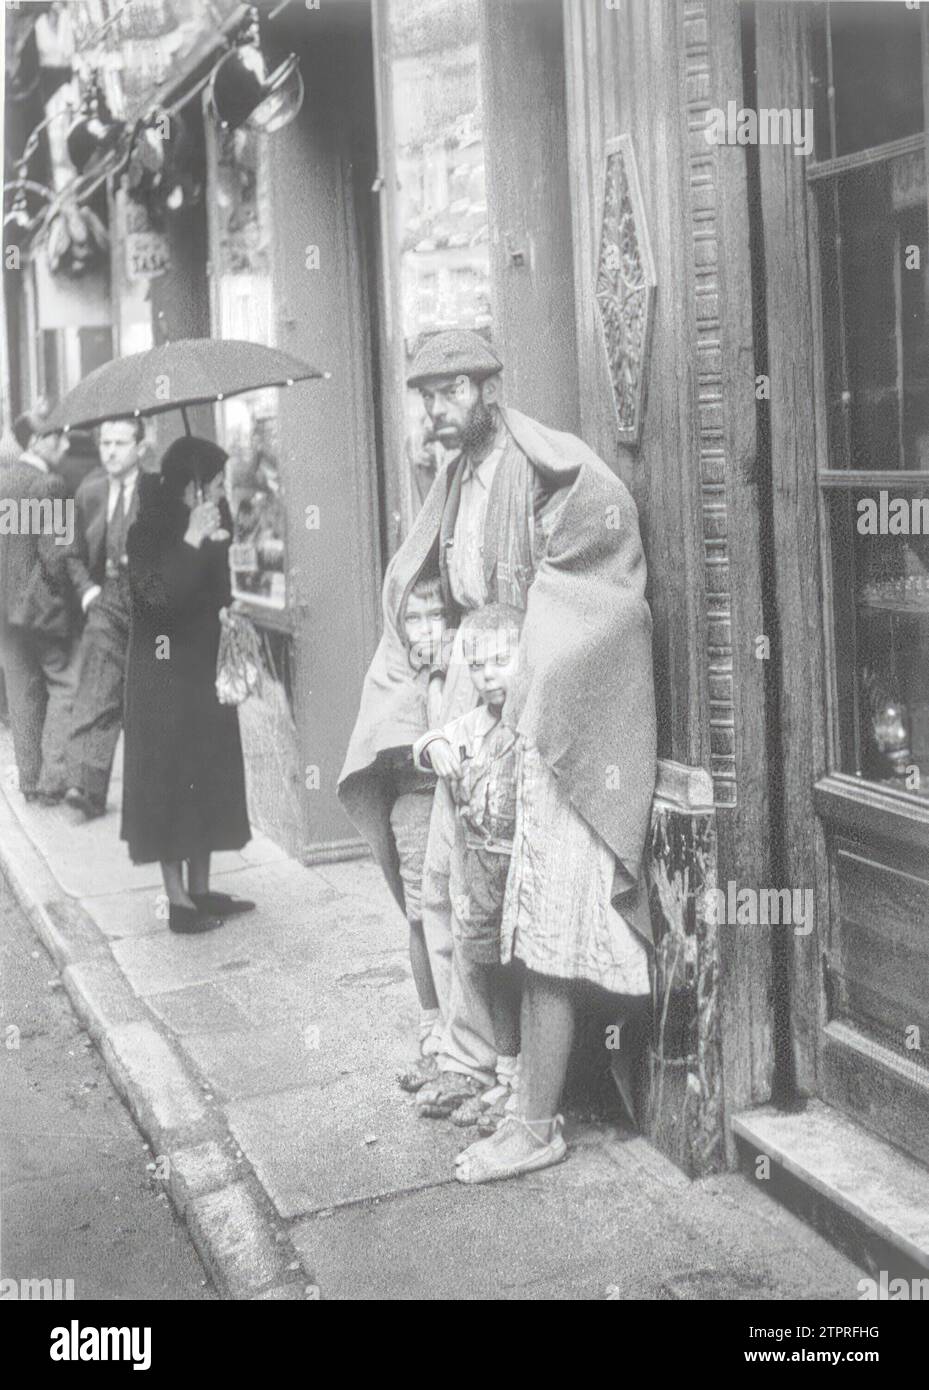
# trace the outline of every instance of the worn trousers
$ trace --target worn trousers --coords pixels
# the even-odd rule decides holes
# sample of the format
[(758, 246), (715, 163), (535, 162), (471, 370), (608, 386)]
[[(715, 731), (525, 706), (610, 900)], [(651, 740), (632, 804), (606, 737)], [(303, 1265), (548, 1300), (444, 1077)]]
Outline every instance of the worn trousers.
[(73, 706), (68, 764), (70, 785), (80, 789), (92, 802), (105, 804), (117, 744), (122, 727), (129, 630), (128, 602), (121, 582), (107, 581), (103, 594), (91, 605), (81, 642), (78, 686)]
[[(422, 909), (424, 933), (444, 1027), (442, 1045), (437, 1059), (440, 1069), (468, 1074), (490, 1086), (495, 1078), (496, 1052), (490, 1004), (490, 973), (486, 967), (465, 959), (455, 945), (456, 930), (449, 888), (451, 853), (459, 827), (454, 804), (446, 782), (440, 778), (434, 800), (423, 872)], [(467, 664), (462, 658), (460, 632), (452, 649), (444, 693), (441, 720), (443, 724), (474, 707), (477, 699)]]
[(490, 972), (486, 965), (476, 964), (460, 951), (461, 932), (455, 921), (449, 889), (450, 860), (458, 825), (454, 804), (447, 785), (441, 778), (435, 795), (427, 845), (422, 888), (422, 909), (424, 932), (444, 1029), (438, 1060), (439, 1069), (467, 1074), (490, 1086), (495, 1078), (496, 1054), (491, 1006)]
[(21, 791), (60, 795), (67, 787), (66, 751), (77, 676), (76, 643), (70, 639), (50, 638), (27, 630), (5, 627), (0, 641), (0, 652), (5, 678), (8, 708)]

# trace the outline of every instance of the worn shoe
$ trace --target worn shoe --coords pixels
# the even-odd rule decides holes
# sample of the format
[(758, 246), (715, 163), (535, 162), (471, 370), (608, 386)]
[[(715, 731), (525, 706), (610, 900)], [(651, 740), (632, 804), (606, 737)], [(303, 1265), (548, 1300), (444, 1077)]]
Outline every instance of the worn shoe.
[(450, 1118), (451, 1122), (458, 1127), (465, 1128), (478, 1124), (480, 1118), (485, 1112), (485, 1108), (483, 1095), (477, 1095), (470, 1098), (451, 1113)]
[(189, 893), (191, 898), (202, 912), (225, 918), (242, 914), (255, 910), (256, 905), (253, 901), (220, 892), (209, 891), (203, 894)]
[(426, 1056), (420, 1055), (405, 1069), (397, 1074), (397, 1079), (401, 1089), (408, 1093), (418, 1092), (426, 1083), (436, 1080), (439, 1074), (437, 1061), (434, 1055)]
[(506, 1090), (504, 1094), (495, 1099), (490, 1106), (484, 1108), (477, 1122), (478, 1133), (483, 1137), (488, 1137), (499, 1129), (508, 1114), (515, 1113), (516, 1096), (512, 1091)]
[(206, 914), (194, 908), (188, 908), (182, 905), (169, 904), (169, 927), (171, 931), (180, 934), (202, 934), (216, 929), (224, 925), (220, 918)]
[(62, 789), (61, 791), (39, 791), (36, 795), (36, 799), (41, 806), (51, 808), (61, 804), (64, 798), (65, 793)]
[(417, 1098), (417, 1113), (422, 1118), (447, 1118), (468, 1100), (479, 1095), (485, 1088), (484, 1083), (471, 1076), (455, 1072), (445, 1071), (440, 1073), (436, 1081), (422, 1088)]
[[(504, 1116), (504, 1105), (512, 1093), (510, 1085), (496, 1081), (491, 1086), (483, 1090), (479, 1096), (471, 1098), (456, 1110), (451, 1117), (452, 1123), (459, 1127), (465, 1128), (476, 1124), (481, 1135), (493, 1133)], [(485, 1118), (492, 1115), (496, 1118), (489, 1128), (484, 1127)]]
[(70, 788), (65, 795), (65, 802), (81, 812), (87, 821), (102, 817), (105, 813), (106, 809), (105, 803), (101, 803), (92, 799), (81, 790), (77, 788)]

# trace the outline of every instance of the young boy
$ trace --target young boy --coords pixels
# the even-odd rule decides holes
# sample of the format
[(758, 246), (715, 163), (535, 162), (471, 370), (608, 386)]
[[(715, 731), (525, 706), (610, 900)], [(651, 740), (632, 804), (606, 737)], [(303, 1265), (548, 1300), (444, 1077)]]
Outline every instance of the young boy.
[[(420, 1006), (419, 1051), (412, 1064), (397, 1077), (402, 1089), (414, 1092), (436, 1073), (435, 1055), (439, 1050), (441, 1033), (438, 1003), (423, 930), (421, 906), (421, 882), (436, 780), (435, 775), (414, 766), (411, 746), (386, 750), (377, 756), (394, 798), (389, 817), (397, 852), (409, 927), (410, 964)], [(439, 578), (417, 580), (408, 596), (401, 622), (411, 667), (421, 694), (423, 728), (434, 722), (441, 701), (443, 678), (440, 665), (446, 617)]]
[(414, 763), (447, 779), (460, 820), (449, 872), (455, 948), (488, 1004), (497, 1052), (496, 1085), (453, 1111), (452, 1121), (463, 1126), (477, 1121), (488, 1107), (500, 1115), (515, 1085), (519, 1046), (518, 1003), (512, 968), (500, 962), (500, 926), (515, 824), (516, 733), (502, 722), (503, 707), (516, 667), (522, 611), (507, 604), (492, 604), (468, 614), (461, 624), (462, 647), (480, 703), (475, 709), (420, 738), (413, 746)]

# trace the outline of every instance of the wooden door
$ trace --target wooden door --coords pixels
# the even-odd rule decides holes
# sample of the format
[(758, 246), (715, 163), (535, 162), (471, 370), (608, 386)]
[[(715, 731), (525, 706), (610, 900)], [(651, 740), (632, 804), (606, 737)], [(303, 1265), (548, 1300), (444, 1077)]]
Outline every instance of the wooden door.
[(929, 339), (929, 230), (926, 185), (927, 18), (902, 4), (757, 5), (758, 108), (813, 112), (814, 152), (804, 159), (789, 144), (760, 146), (778, 618), (779, 622), (784, 835), (791, 887), (811, 889), (816, 899), (815, 930), (789, 938), (792, 1055), (798, 1091), (819, 1096), (924, 1161), (929, 1161)]

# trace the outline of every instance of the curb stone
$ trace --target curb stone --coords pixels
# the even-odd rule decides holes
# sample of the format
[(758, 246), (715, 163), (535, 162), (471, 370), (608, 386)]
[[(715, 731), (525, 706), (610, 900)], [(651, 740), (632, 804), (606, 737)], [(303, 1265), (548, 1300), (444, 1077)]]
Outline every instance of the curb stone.
[(132, 990), (114, 958), (103, 932), (77, 900), (62, 896), (61, 886), (15, 815), (4, 790), (0, 788), (0, 869), (35, 933), (55, 963), (77, 1017), (101, 1054), (110, 1080), (132, 1114), (154, 1156), (155, 1181), (163, 1185), (221, 1296), (228, 1299), (292, 1300), (319, 1299), (318, 1288), (304, 1272), (286, 1227), (236, 1145), (217, 1107), (205, 1104), (201, 1081), (149, 1007)]

